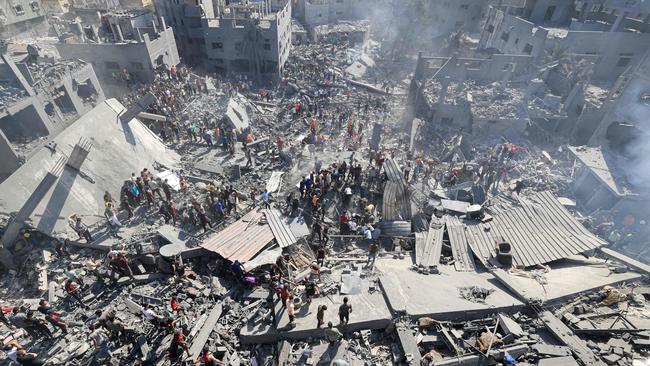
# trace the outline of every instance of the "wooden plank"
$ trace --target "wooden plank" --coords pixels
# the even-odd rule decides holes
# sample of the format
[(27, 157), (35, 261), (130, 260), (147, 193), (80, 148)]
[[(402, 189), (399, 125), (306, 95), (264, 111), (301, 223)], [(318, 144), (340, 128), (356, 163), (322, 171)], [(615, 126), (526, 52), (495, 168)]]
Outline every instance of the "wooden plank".
[[(197, 336), (192, 341), (190, 349), (190, 355), (199, 355), (202, 349), (206, 343), (210, 335), (214, 329), (220, 316), (222, 312), (222, 304), (218, 302), (211, 310), (208, 317), (202, 327)], [(186, 360), (192, 360), (189, 356)]]
[(570, 348), (576, 358), (578, 358), (584, 366), (603, 366), (606, 364), (599, 360), (593, 352), (582, 339), (575, 335), (573, 331), (549, 311), (544, 311), (540, 313), (540, 318), (544, 323), (549, 332), (554, 335), (557, 339)]

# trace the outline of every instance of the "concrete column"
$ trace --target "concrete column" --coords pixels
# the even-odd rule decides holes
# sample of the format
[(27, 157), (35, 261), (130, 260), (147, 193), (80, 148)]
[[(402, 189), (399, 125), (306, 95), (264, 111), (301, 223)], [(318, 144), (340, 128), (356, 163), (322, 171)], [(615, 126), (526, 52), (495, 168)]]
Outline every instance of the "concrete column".
[(124, 37), (119, 23), (116, 23), (115, 25), (115, 29), (117, 33), (117, 37), (119, 41), (120, 42), (124, 42)]
[(585, 22), (588, 14), (590, 13), (592, 7), (592, 3), (587, 1), (588, 2), (585, 2), (581, 11), (580, 12), (579, 17), (579, 21), (581, 22)]
[(166, 25), (166, 23), (164, 17), (161, 16), (159, 19), (160, 19), (160, 22), (162, 30), (163, 31), (167, 28)]
[(625, 17), (627, 13), (623, 11), (617, 16), (617, 18), (616, 20), (610, 29), (610, 32), (613, 32), (618, 31), (618, 27), (619, 28), (621, 23)]
[(83, 163), (87, 157), (91, 149), (92, 145), (89, 141), (82, 138), (75, 146), (73, 150), (68, 159), (67, 166), (79, 171)]

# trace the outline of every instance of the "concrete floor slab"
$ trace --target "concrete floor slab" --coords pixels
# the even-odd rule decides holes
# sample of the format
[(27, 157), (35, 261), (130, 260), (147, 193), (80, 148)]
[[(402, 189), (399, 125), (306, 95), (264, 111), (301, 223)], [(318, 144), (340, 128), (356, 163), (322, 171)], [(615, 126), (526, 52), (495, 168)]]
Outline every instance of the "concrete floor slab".
[[(347, 296), (353, 308), (348, 325), (339, 327), (339, 330), (343, 333), (356, 331), (364, 329), (384, 329), (390, 322), (392, 317), (381, 291), (368, 292), (371, 286), (380, 288), (365, 277), (361, 282), (361, 290), (359, 294), (349, 295), (332, 294), (315, 298), (310, 305), (305, 303), (297, 310), (293, 328), (289, 326), (289, 320), (285, 308), (277, 301), (275, 306), (278, 323), (277, 328), (264, 324), (256, 326), (248, 325), (242, 327), (240, 335), (241, 342), (246, 344), (275, 342), (281, 339), (304, 339), (310, 337), (322, 337), (327, 322), (331, 321), (336, 327), (339, 323), (338, 308), (343, 302), (343, 297)], [(328, 309), (325, 314), (325, 325), (317, 329), (316, 311), (321, 304), (327, 305)], [(334, 280), (341, 277), (333, 276)]]
[[(438, 319), (448, 319), (480, 317), (485, 314), (503, 311), (508, 312), (525, 305), (497, 282), (491, 274), (487, 272), (478, 273), (474, 272), (457, 272), (453, 266), (439, 265), (441, 274), (437, 275), (432, 274), (426, 275), (418, 273), (410, 269), (412, 262), (410, 256), (403, 259), (389, 259), (385, 258), (378, 260), (376, 266), (380, 274), (380, 283), (387, 297), (387, 301), (394, 312), (406, 313), (412, 317), (432, 316)], [(495, 291), (486, 298), (485, 303), (471, 302), (460, 297), (459, 287), (477, 286)]]
[[(476, 272), (457, 272), (453, 266), (439, 265), (440, 275), (427, 275), (418, 273), (410, 269), (413, 259), (408, 257), (402, 260), (390, 259), (381, 259), (377, 261), (377, 268), (380, 273), (380, 281), (390, 307), (395, 312), (404, 312), (414, 317), (431, 316), (437, 319), (450, 319), (479, 317), (497, 312), (510, 312), (525, 305), (504, 287), (487, 271), (480, 269)], [(545, 302), (558, 302), (580, 293), (596, 290), (606, 285), (641, 279), (641, 275), (635, 272), (619, 273), (611, 273), (603, 260), (595, 258), (585, 258), (580, 255), (571, 258), (555, 262), (548, 267), (552, 268), (548, 273), (532, 272), (509, 273), (509, 279), (525, 291), (528, 298), (540, 298)], [(460, 297), (459, 288), (467, 286), (477, 286), (495, 291), (486, 298), (485, 304), (468, 301)], [(537, 273), (544, 284), (530, 275)]]
[(596, 258), (586, 258), (582, 256), (574, 256), (567, 259), (554, 262), (549, 265), (552, 270), (542, 275), (546, 282), (543, 286), (536, 279), (510, 272), (509, 278), (521, 288), (525, 289), (527, 296), (541, 299), (545, 302), (558, 302), (583, 292), (599, 289), (607, 285), (611, 285), (623, 282), (641, 279), (642, 275), (636, 272), (616, 273), (611, 272), (604, 260)]

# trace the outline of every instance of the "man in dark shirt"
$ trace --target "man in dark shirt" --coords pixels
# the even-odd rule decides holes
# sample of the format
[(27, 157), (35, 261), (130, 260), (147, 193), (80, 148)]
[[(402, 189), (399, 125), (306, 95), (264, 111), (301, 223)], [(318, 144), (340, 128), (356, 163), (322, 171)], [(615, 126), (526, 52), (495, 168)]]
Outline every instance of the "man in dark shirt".
[(347, 325), (349, 321), (349, 316), (352, 311), (352, 307), (348, 302), (348, 298), (344, 296), (343, 303), (339, 308), (339, 312), (340, 324), (343, 325)]

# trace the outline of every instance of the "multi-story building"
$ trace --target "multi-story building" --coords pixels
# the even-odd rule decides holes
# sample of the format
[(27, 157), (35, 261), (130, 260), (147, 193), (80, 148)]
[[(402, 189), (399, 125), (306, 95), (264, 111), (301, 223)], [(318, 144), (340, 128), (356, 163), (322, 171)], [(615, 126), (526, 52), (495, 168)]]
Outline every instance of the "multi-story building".
[(282, 73), (285, 64), (288, 58), (291, 45), (291, 3), (287, 0), (233, 1), (227, 3), (222, 0), (211, 2), (201, 2), (198, 6), (196, 2), (168, 0), (156, 0), (156, 10), (175, 30), (181, 47), (180, 52), (187, 63), (203, 67), (208, 72), (244, 75), (259, 82), (277, 81)]
[(55, 14), (61, 14), (69, 12), (72, 4), (70, 0), (41, 0), (42, 5), (44, 10), (48, 13)]
[(57, 61), (42, 59), (37, 56), (35, 51), (17, 57), (7, 54), (1, 55), (0, 70), (3, 79), (0, 83), (0, 157), (0, 182), (17, 169), (24, 157), (28, 156), (31, 150), (39, 144), (41, 138), (57, 133), (67, 127), (79, 117), (104, 100), (105, 96), (91, 64), (79, 60), (69, 61)]
[(650, 2), (610, 0), (570, 1), (558, 0), (532, 0), (519, 7), (509, 6), (492, 6), (487, 13), (479, 43), (479, 49), (506, 54), (524, 54), (534, 56), (539, 64), (553, 63), (566, 56), (581, 55), (594, 61), (593, 80), (614, 80), (629, 67), (639, 63), (650, 41)]
[(56, 45), (59, 54), (66, 59), (82, 59), (92, 63), (106, 91), (107, 95), (114, 96), (121, 94), (130, 82), (151, 83), (155, 78), (155, 71), (159, 68), (167, 68), (176, 65), (180, 62), (172, 27), (167, 27), (163, 19), (159, 23), (151, 11), (143, 10), (131, 10), (123, 12), (113, 12), (103, 16), (103, 25), (99, 28), (93, 25), (85, 26), (78, 22), (66, 23), (60, 26), (61, 42)]
[(0, 2), (0, 39), (25, 38), (40, 36), (47, 33), (48, 24), (45, 17), (46, 13), (41, 4), (41, 0), (13, 0), (11, 1), (5, 0)]

